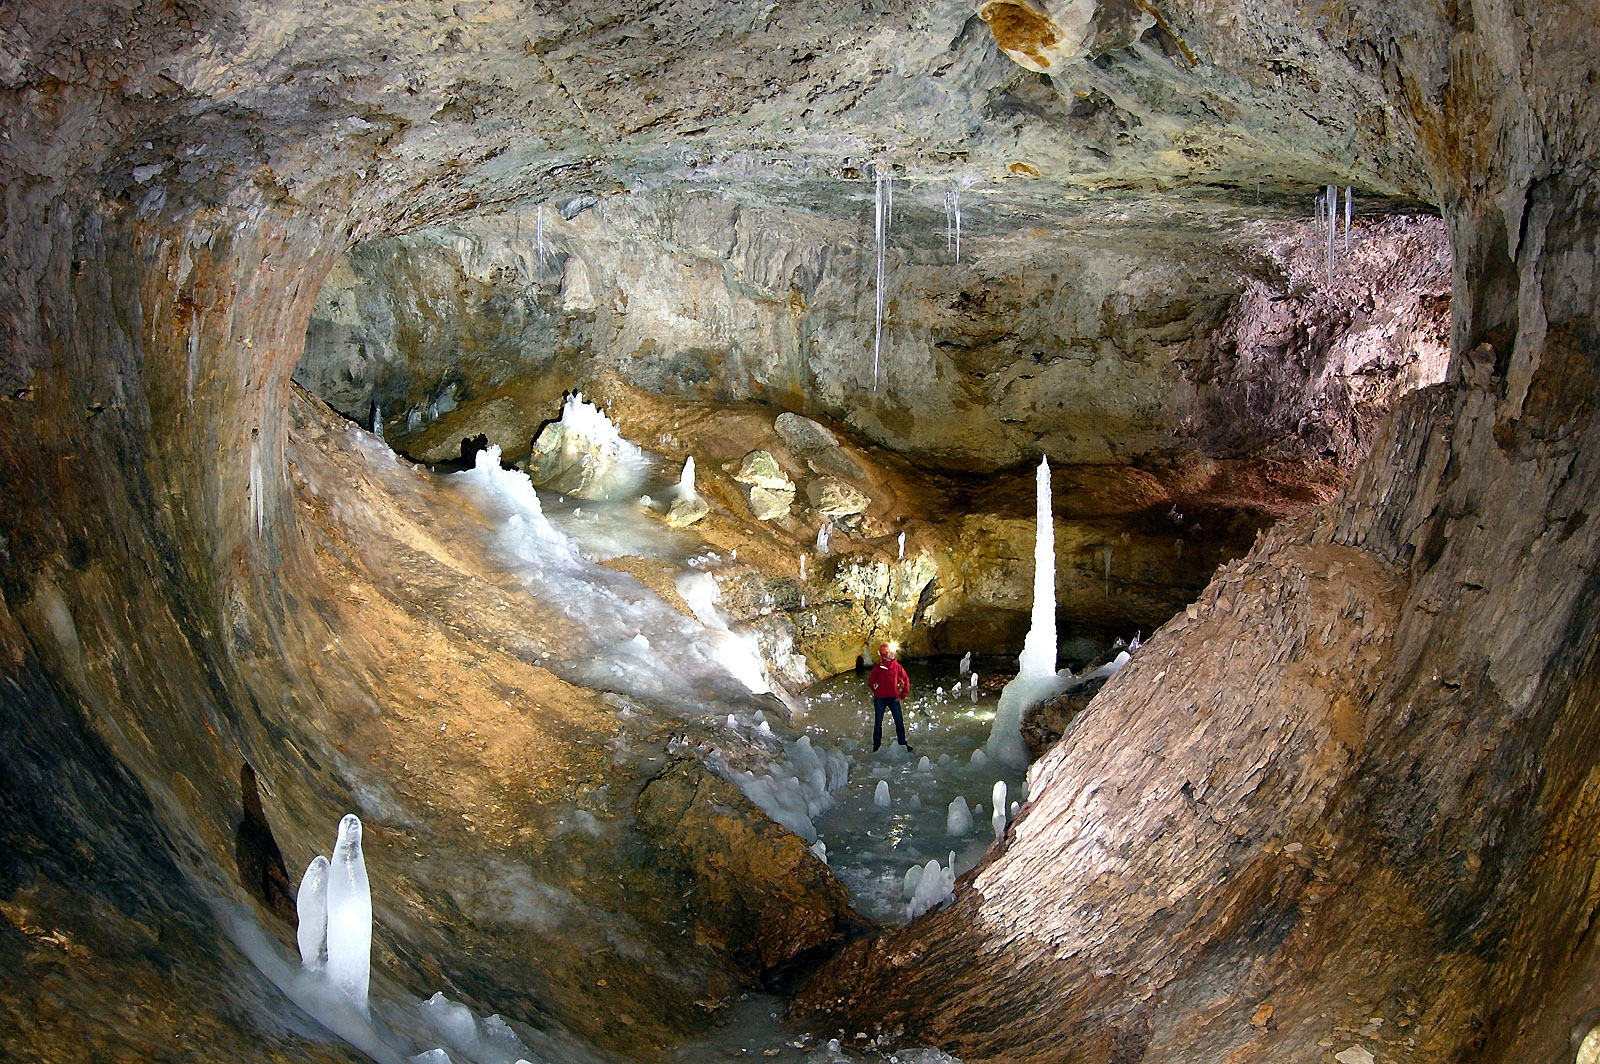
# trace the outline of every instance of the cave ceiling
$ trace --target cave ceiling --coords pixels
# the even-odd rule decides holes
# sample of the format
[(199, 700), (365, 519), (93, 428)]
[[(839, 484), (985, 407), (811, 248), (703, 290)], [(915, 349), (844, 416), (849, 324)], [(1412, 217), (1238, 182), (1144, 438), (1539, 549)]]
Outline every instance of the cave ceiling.
[(1086, 11), (955, 0), (828, 5), (696, 3), (462, 3), (126, 6), (29, 5), (10, 14), (0, 40), (0, 84), (23, 105), (0, 149), (7, 164), (42, 181), (73, 174), (151, 213), (234, 203), (349, 210), (353, 238), (381, 235), (513, 203), (678, 188), (713, 190), (744, 203), (848, 217), (870, 209), (874, 166), (901, 178), (900, 204), (913, 212), (895, 239), (942, 241), (945, 192), (961, 188), (972, 233), (1070, 227), (1141, 228), (1203, 235), (1267, 213), (1309, 214), (1316, 188), (1349, 184), (1365, 202), (1437, 201), (1411, 125), (1394, 114), (1390, 89), (1427, 92), (1421, 64), (1390, 44), (1386, 55), (1364, 41), (1371, 17), (1419, 23), (1387, 27), (1402, 42), (1429, 29), (1427, 18), (1403, 11), (1306, 18), (1288, 4), (1104, 5)]

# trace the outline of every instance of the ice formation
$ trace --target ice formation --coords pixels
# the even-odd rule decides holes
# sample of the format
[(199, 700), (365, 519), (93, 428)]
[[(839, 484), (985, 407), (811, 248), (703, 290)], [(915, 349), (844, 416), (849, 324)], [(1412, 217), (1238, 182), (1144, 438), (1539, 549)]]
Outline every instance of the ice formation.
[(371, 430), (374, 436), (381, 440), (384, 436), (381, 406), (375, 402), (373, 406)]
[(696, 494), (695, 481), (695, 460), (691, 454), (685, 460), (678, 486), (678, 490), (683, 497), (691, 497)]
[(1350, 186), (1346, 186), (1345, 190), (1344, 211), (1344, 252), (1349, 253), (1350, 232), (1353, 210), (1353, 203), (1352, 190)]
[[(436, 992), (432, 997), (418, 1003), (418, 1009), (428, 1024), (439, 1037), (473, 1064), (515, 1064), (526, 1061), (532, 1054), (502, 1017), (493, 1014), (479, 1021), (465, 1005), (448, 1000), (442, 992)], [(454, 1059), (446, 1055), (432, 1058), (440, 1061)], [(437, 1049), (429, 1052), (435, 1055), (444, 1051)]]
[(1007, 823), (1006, 808), (1007, 786), (1004, 780), (997, 780), (992, 791), (992, 800), (993, 810), (991, 822), (996, 840), (1003, 839)]
[(972, 654), (969, 650), (961, 657), (958, 669), (959, 673), (965, 675), (971, 670)]
[(875, 167), (875, 231), (876, 249), (875, 322), (873, 354), (873, 390), (877, 391), (878, 385), (884, 308), (885, 253), (887, 228), (887, 218), (885, 212), (885, 193), (886, 175), (884, 169)]
[(326, 963), (327, 912), (329, 863), (326, 857), (317, 855), (309, 864), (302, 878), (297, 895), (297, 942), (303, 966), (307, 971), (321, 971)]
[(1335, 249), (1335, 239), (1338, 227), (1338, 207), (1339, 199), (1338, 188), (1331, 184), (1326, 187), (1328, 212), (1327, 253), (1327, 264), (1328, 278), (1332, 279), (1334, 271)]
[(812, 844), (818, 842), (818, 834), (813, 819), (835, 806), (834, 794), (848, 783), (850, 762), (844, 754), (832, 749), (817, 750), (807, 735), (782, 745), (786, 760), (772, 762), (764, 772), (731, 770), (720, 756), (714, 755), (707, 760), (711, 767), (730, 780), (773, 820)]
[(815, 545), (817, 554), (821, 557), (826, 557), (830, 552), (830, 546), (832, 525), (830, 521), (824, 520), (819, 527)]
[(959, 795), (948, 805), (946, 824), (946, 831), (949, 836), (959, 838), (970, 834), (973, 826), (972, 814), (964, 796)]
[(361, 823), (355, 815), (347, 814), (341, 821), (328, 871), (327, 910), (327, 976), (359, 1008), (366, 1010), (369, 981), (372, 913), (370, 894), (361, 843)]
[(960, 189), (958, 184), (946, 192), (947, 235), (947, 250), (954, 252), (956, 262), (960, 263), (961, 221)]
[(909, 888), (911, 896), (906, 908), (907, 921), (914, 919), (953, 897), (955, 878), (954, 865), (956, 856), (952, 850), (946, 865), (942, 866), (938, 860), (930, 859), (913, 879), (913, 873), (908, 871), (903, 889)]
[(877, 806), (885, 809), (889, 808), (891, 804), (891, 796), (889, 784), (887, 780), (880, 780), (877, 785), (875, 790), (874, 801)]
[(1056, 672), (1055, 577), (1055, 554), (1050, 475), (1047, 458), (1041, 460), (1036, 479), (1036, 524), (1035, 565), (1031, 622), (1019, 660), (1019, 673), (1005, 688), (998, 703), (986, 748), (989, 755), (1015, 767), (1026, 767), (1030, 755), (1020, 735), (1023, 709), (1059, 692), (1064, 684)]
[(902, 532), (897, 536), (898, 548), (898, 558), (903, 560), (905, 556), (905, 544), (906, 534)]

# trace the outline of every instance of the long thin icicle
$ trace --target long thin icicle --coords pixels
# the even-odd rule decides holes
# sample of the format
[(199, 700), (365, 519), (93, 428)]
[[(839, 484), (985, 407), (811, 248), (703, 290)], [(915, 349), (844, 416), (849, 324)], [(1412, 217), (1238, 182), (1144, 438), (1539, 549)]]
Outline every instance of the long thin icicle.
[(1329, 210), (1328, 217), (1327, 248), (1327, 266), (1328, 280), (1332, 280), (1334, 273), (1335, 239), (1337, 229), (1338, 187), (1330, 183), (1326, 188), (1327, 201)]
[(885, 176), (881, 169), (875, 168), (875, 233), (876, 237), (875, 326), (873, 357), (873, 391), (878, 390), (884, 299), (886, 224), (885, 203)]
[(1344, 215), (1344, 251), (1348, 254), (1350, 243), (1350, 233), (1353, 209), (1353, 203), (1352, 190), (1350, 186), (1346, 186), (1345, 190)]

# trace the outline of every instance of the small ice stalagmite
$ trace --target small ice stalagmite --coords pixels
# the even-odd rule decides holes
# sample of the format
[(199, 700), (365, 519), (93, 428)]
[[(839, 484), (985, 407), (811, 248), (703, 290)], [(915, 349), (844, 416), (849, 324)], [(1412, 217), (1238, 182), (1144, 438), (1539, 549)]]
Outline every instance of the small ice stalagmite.
[(678, 487), (681, 495), (685, 497), (696, 495), (695, 482), (695, 466), (694, 459), (691, 454), (685, 460)]
[(381, 406), (375, 402), (372, 409), (372, 425), (371, 430), (374, 436), (381, 440), (384, 438), (383, 425)]
[(905, 556), (905, 542), (906, 536), (904, 532), (898, 534), (898, 558), (903, 560)]
[(886, 809), (890, 807), (891, 801), (891, 797), (889, 784), (887, 780), (880, 780), (876, 786), (874, 798), (875, 803), (878, 807)]
[(958, 672), (964, 675), (971, 671), (972, 657), (972, 653), (969, 651), (964, 654), (959, 663)]
[(826, 557), (830, 552), (830, 547), (832, 526), (831, 522), (825, 520), (819, 527), (815, 543), (816, 553), (821, 557)]
[(371, 927), (372, 914), (370, 893), (361, 842), (361, 823), (355, 815), (349, 813), (340, 822), (337, 839), (329, 866), (327, 898), (327, 973), (331, 982), (342, 990), (359, 1009), (366, 1010), (370, 971)]
[(1003, 839), (1007, 824), (1006, 806), (1007, 786), (1005, 780), (998, 780), (994, 785), (992, 791), (992, 800), (993, 810), (991, 821), (996, 840)]
[(309, 864), (302, 878), (297, 895), (297, 940), (303, 967), (309, 971), (319, 971), (326, 965), (326, 944), (329, 862), (325, 856), (317, 855)]
[(958, 795), (949, 805), (947, 812), (947, 834), (953, 837), (964, 837), (972, 831), (972, 815), (964, 796)]

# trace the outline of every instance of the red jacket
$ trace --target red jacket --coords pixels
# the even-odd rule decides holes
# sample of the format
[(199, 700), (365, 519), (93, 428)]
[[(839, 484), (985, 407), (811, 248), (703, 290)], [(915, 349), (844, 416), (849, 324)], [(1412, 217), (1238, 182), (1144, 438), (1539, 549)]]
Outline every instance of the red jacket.
[(901, 698), (909, 694), (909, 677), (900, 663), (896, 660), (881, 660), (869, 671), (868, 686), (873, 696), (880, 698)]

